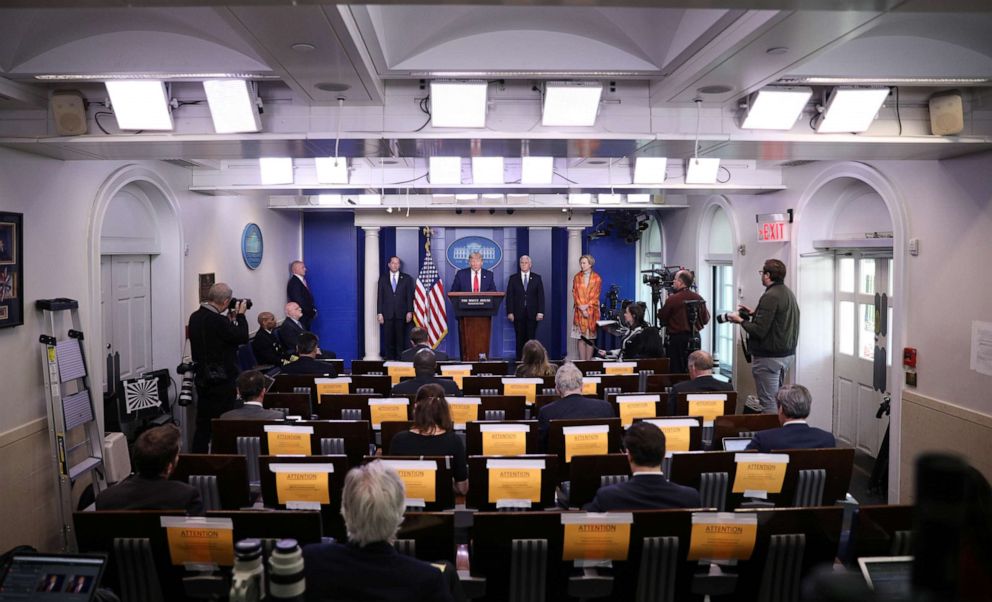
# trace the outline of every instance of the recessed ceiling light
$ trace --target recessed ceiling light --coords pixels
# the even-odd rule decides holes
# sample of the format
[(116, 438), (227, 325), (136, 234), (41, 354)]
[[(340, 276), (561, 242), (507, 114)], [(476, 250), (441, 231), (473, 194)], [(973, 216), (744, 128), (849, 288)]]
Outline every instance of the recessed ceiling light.
[(750, 102), (748, 111), (742, 123), (741, 127), (745, 129), (763, 129), (790, 130), (795, 124), (813, 93), (811, 88), (805, 87), (786, 87), (778, 88), (771, 87), (760, 90)]
[(461, 127), (480, 128), (485, 127), (487, 107), (487, 95), (488, 85), (486, 81), (431, 81), (430, 86), (431, 122), (432, 127)]
[(770, 55), (782, 55), (788, 53), (789, 48), (784, 46), (779, 46), (777, 47), (771, 47), (766, 50), (766, 53)]
[(542, 125), (556, 127), (581, 126), (594, 126), (599, 110), (599, 106), (603, 88), (602, 82), (546, 82), (542, 112)]
[(839, 87), (833, 90), (826, 107), (822, 118), (816, 128), (818, 133), (837, 133), (864, 132), (869, 128), (889, 93), (889, 88), (861, 88)]
[(303, 53), (308, 53), (313, 51), (317, 48), (315, 45), (308, 43), (295, 43), (291, 45), (291, 49), (298, 52)]
[(727, 85), (721, 85), (710, 85), (704, 86), (697, 88), (697, 92), (701, 94), (710, 95), (724, 94), (732, 91), (734, 87)]
[(334, 82), (321, 82), (314, 85), (315, 88), (326, 92), (344, 92), (350, 89), (351, 86), (347, 84)]
[(461, 157), (444, 157), (436, 156), (429, 158), (429, 180), (431, 184), (461, 184)]
[(152, 80), (138, 80), (134, 81), (109, 81), (105, 82), (112, 108), (120, 129), (127, 130), (172, 130), (174, 126), (164, 82)]

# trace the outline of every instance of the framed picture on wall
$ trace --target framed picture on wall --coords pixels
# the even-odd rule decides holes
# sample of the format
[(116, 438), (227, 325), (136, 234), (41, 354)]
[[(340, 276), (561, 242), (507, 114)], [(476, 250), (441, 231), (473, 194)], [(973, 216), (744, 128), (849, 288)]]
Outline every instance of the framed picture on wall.
[(24, 323), (23, 309), (24, 305), (23, 278), (23, 214), (0, 212), (0, 328), (18, 326)]

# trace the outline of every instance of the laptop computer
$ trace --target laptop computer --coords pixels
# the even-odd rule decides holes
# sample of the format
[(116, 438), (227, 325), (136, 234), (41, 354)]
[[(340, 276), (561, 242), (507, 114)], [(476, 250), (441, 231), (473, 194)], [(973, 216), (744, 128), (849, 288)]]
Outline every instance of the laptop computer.
[(870, 588), (875, 590), (877, 600), (909, 600), (912, 592), (912, 578), (913, 556), (892, 556), (890, 557), (861, 557), (858, 561), (862, 574)]
[(750, 437), (724, 437), (722, 441), (723, 451), (743, 451), (752, 440)]
[(0, 602), (16, 600), (41, 600), (55, 602), (91, 602), (99, 585), (106, 565), (106, 557), (99, 555), (75, 555), (26, 553), (14, 555), (0, 581)]

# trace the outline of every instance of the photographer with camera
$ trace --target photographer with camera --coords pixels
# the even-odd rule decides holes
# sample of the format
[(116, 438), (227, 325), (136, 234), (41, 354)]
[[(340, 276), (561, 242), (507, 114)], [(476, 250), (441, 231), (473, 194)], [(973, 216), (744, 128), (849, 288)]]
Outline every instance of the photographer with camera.
[(747, 347), (752, 357), (752, 372), (761, 406), (760, 413), (777, 413), (776, 394), (784, 382), (786, 373), (793, 363), (798, 340), (800, 312), (794, 294), (784, 283), (787, 267), (778, 259), (767, 259), (760, 271), (762, 282), (766, 289), (759, 300), (756, 311), (742, 304), (737, 312), (731, 312), (721, 316), (724, 320), (740, 324), (748, 336)]
[(211, 420), (234, 408), (236, 396), (235, 381), (239, 373), (236, 354), (239, 345), (249, 343), (249, 332), (245, 311), (251, 307), (251, 299), (234, 300), (232, 290), (226, 283), (216, 283), (208, 290), (207, 299), (190, 317), (188, 328), (192, 359), (196, 367), (195, 381), (198, 401), (196, 413), (196, 426), (192, 449), (192, 453), (207, 453), (211, 435)]
[[(660, 311), (660, 317), (667, 330), (668, 340), (668, 355), (670, 359), (669, 372), (679, 374), (688, 372), (688, 357), (691, 352), (699, 348), (699, 331), (709, 322), (710, 316), (703, 299), (700, 295), (691, 290), (694, 280), (693, 275), (687, 270), (678, 270), (672, 284), (673, 292), (669, 295)], [(694, 315), (694, 320), (690, 321), (690, 313)]]

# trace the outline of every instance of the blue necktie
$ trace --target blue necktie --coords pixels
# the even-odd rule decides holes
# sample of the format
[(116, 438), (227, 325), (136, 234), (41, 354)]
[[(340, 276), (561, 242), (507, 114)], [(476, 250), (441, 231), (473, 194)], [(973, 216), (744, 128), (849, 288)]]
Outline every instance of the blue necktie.
[(397, 283), (397, 279), (395, 274), (393, 274), (391, 280), (392, 278), (392, 290), (395, 294)]

